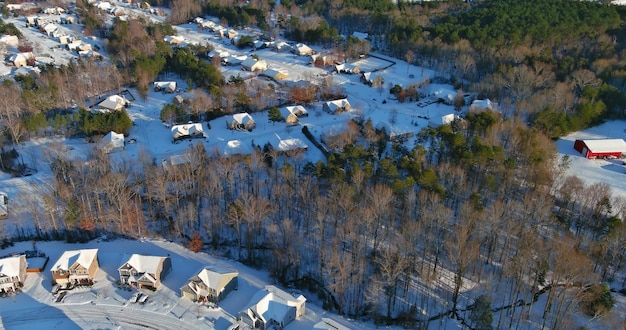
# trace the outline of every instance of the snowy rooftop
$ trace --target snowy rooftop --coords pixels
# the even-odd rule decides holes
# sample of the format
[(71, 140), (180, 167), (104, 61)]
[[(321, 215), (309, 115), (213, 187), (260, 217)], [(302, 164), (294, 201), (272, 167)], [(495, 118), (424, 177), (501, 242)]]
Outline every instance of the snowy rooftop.
[(19, 276), (20, 272), (21, 256), (11, 256), (13, 257), (8, 257), (0, 259), (0, 274), (8, 277)]
[(55, 270), (59, 269), (64, 270), (68, 270), (75, 262), (87, 269), (97, 257), (98, 249), (85, 249), (83, 250), (77, 250), (65, 251), (57, 261), (52, 267), (51, 270)]
[(136, 270), (141, 273), (156, 273), (159, 266), (166, 257), (155, 256), (151, 256), (138, 254), (134, 254), (130, 256), (130, 258), (125, 261), (124, 264), (128, 264)]
[(626, 142), (622, 139), (587, 139), (583, 141), (588, 148), (593, 152), (613, 152), (617, 151), (626, 152)]

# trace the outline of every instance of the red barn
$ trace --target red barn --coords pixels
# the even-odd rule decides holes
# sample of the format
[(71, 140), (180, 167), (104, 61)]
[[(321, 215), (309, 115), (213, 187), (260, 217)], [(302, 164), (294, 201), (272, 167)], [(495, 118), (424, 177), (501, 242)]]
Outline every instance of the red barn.
[(598, 139), (596, 140), (576, 140), (574, 144), (574, 149), (580, 152), (584, 157), (592, 159), (599, 158), (612, 157), (621, 158), (626, 152), (626, 142), (622, 139)]

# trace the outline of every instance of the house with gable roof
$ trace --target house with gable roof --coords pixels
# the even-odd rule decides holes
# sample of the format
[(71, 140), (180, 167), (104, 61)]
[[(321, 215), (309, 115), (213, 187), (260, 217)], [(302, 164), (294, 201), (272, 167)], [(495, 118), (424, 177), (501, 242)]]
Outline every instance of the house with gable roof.
[(232, 130), (245, 130), (249, 131), (253, 130), (256, 126), (254, 119), (246, 112), (234, 114), (231, 121), (227, 123), (227, 127)]
[(337, 99), (339, 100), (328, 101), (322, 104), (322, 110), (328, 113), (333, 114), (338, 114), (344, 112), (350, 111), (351, 107), (351, 106), (347, 99)]
[(92, 282), (99, 267), (97, 255), (98, 249), (84, 249), (78, 250), (65, 251), (51, 268), (52, 277), (55, 284), (75, 283), (87, 284)]
[(175, 143), (185, 139), (206, 138), (203, 128), (201, 123), (191, 123), (191, 122), (187, 124), (177, 125), (172, 126), (171, 130), (172, 134), (172, 142)]
[(303, 295), (294, 296), (272, 285), (267, 285), (264, 289), (255, 294), (250, 301), (249, 306), (239, 313), (239, 317), (244, 323), (253, 328), (264, 330), (274, 327), (282, 329), (292, 321), (301, 318), (305, 313), (305, 307), (306, 299)]
[(204, 268), (196, 275), (190, 279), (187, 284), (180, 288), (181, 292), (181, 297), (185, 297), (197, 302), (212, 302), (216, 303), (224, 299), (228, 293), (238, 288), (238, 272), (211, 266)]
[(111, 131), (103, 137), (98, 144), (99, 149), (108, 154), (114, 152), (121, 151), (125, 149), (125, 145), (124, 134), (115, 132)]
[(23, 285), (26, 276), (27, 264), (25, 255), (21, 255), (17, 256), (13, 256), (0, 259), (0, 294), (13, 293), (19, 290)]
[(97, 105), (98, 109), (103, 112), (114, 111), (118, 111), (123, 109), (128, 106), (130, 102), (124, 97), (119, 95), (110, 95), (99, 103)]
[(265, 60), (256, 60), (255, 58), (249, 57), (241, 63), (241, 65), (242, 69), (248, 71), (252, 72), (257, 71), (263, 71), (267, 68), (267, 64)]
[(162, 280), (171, 270), (171, 257), (150, 256), (137, 254), (132, 254), (118, 269), (121, 284), (126, 284), (139, 289), (146, 289), (155, 290), (159, 288)]

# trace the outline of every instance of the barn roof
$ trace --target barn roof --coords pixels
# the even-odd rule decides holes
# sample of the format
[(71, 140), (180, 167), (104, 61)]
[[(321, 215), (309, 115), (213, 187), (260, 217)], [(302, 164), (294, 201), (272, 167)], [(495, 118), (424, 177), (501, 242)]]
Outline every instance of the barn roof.
[(622, 139), (597, 139), (593, 140), (582, 140), (590, 151), (595, 153), (608, 152), (617, 152), (617, 151), (626, 153), (626, 142)]

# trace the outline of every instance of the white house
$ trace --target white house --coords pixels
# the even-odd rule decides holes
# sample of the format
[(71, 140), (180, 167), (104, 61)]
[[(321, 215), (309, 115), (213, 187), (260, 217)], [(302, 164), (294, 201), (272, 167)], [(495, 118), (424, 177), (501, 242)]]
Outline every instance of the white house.
[(431, 116), (428, 123), (428, 126), (433, 127), (438, 127), (444, 125), (448, 125), (452, 123), (455, 120), (459, 118), (457, 114), (453, 113), (449, 113), (444, 115)]
[(0, 259), (0, 293), (13, 293), (19, 290), (23, 285), (26, 276), (27, 264), (25, 255), (21, 255), (17, 256), (13, 256)]
[(347, 99), (337, 99), (339, 100), (328, 101), (322, 104), (322, 110), (328, 113), (333, 114), (337, 114), (343, 112), (349, 111), (351, 108), (351, 106)]
[(189, 298), (194, 301), (205, 302), (214, 302), (216, 303), (224, 299), (228, 293), (238, 288), (238, 272), (231, 270), (223, 269), (216, 267), (205, 267), (196, 275), (190, 279), (187, 284), (180, 288), (182, 297)]
[(19, 44), (19, 40), (17, 36), (13, 35), (4, 35), (0, 36), (0, 43), (4, 44), (8, 46), (16, 46)]
[(161, 283), (161, 281), (171, 270), (171, 257), (150, 256), (137, 254), (132, 254), (118, 269), (121, 283), (140, 289), (144, 288), (154, 290), (158, 289)]
[(74, 283), (87, 283), (92, 282), (99, 267), (97, 255), (98, 249), (83, 249), (81, 250), (75, 250), (65, 251), (59, 258), (51, 268), (53, 282), (57, 284)]
[(234, 130), (246, 130), (250, 131), (256, 127), (256, 124), (253, 118), (252, 118), (247, 112), (240, 113), (234, 114), (231, 121), (227, 123), (227, 128)]
[(185, 39), (184, 36), (165, 36), (164, 39), (164, 41), (171, 45), (177, 45), (181, 43), (186, 40)]
[(102, 138), (98, 145), (99, 149), (106, 153), (110, 153), (124, 150), (125, 146), (124, 135), (120, 133), (118, 133), (111, 131)]
[(308, 46), (307, 45), (302, 43), (298, 43), (293, 50), (293, 52), (297, 55), (304, 56), (313, 54), (313, 50)]
[(249, 146), (245, 144), (240, 140), (228, 140), (222, 151), (222, 155), (225, 156), (231, 156), (238, 155), (251, 154), (251, 150)]
[(499, 112), (497, 109), (497, 105), (488, 99), (483, 99), (485, 100), (474, 100), (471, 104), (468, 110), (468, 113), (476, 113), (474, 114), (480, 113), (486, 111), (495, 111)]
[(271, 144), (274, 149), (280, 153), (286, 153), (292, 151), (305, 151), (308, 149), (308, 145), (300, 139), (296, 138), (282, 139), (280, 136), (276, 135), (276, 139), (272, 140)]
[(171, 130), (172, 136), (172, 142), (175, 143), (178, 141), (186, 139), (202, 138), (206, 138), (203, 128), (201, 123), (187, 123), (189, 124), (176, 125), (172, 126)]
[(273, 80), (278, 82), (279, 81), (287, 79), (289, 76), (288, 72), (284, 70), (270, 68), (270, 69), (265, 70), (261, 75), (265, 76)]
[(437, 98), (438, 101), (446, 104), (450, 105), (454, 104), (454, 101), (457, 95), (456, 91), (455, 91), (443, 87), (432, 90), (432, 95)]
[(21, 53), (13, 54), (9, 56), (8, 61), (9, 64), (11, 64), (16, 67), (20, 67), (27, 66), (29, 61), (34, 59), (34, 55), (30, 52), (23, 52)]
[(155, 82), (154, 83), (154, 91), (161, 91), (165, 93), (174, 93), (177, 89), (177, 83), (174, 81), (157, 81)]
[(263, 71), (267, 69), (267, 64), (265, 60), (257, 60), (251, 57), (245, 60), (241, 63), (242, 69), (253, 72), (256, 71)]
[(269, 284), (262, 290), (253, 296), (247, 308), (240, 312), (239, 315), (242, 321), (249, 326), (258, 329), (265, 330), (274, 327), (281, 329), (294, 320), (298, 319), (305, 314), (305, 308), (306, 298), (301, 295), (294, 296)]
[(122, 96), (118, 95), (111, 95), (106, 98), (97, 104), (99, 110), (103, 112), (112, 111), (118, 111), (123, 109), (128, 106), (130, 102)]

